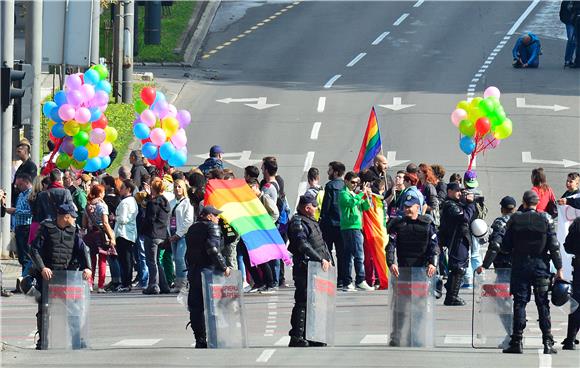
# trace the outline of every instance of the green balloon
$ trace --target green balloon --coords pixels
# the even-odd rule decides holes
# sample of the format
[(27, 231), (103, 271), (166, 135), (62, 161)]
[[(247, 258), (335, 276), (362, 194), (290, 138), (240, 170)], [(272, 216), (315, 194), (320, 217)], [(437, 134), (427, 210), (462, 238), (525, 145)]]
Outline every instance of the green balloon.
[(103, 65), (102, 64), (99, 64), (95, 65), (91, 68), (93, 69), (99, 74), (100, 80), (105, 80), (108, 76), (108, 72), (107, 68)]
[(479, 104), (478, 105), (479, 109), (483, 112), (483, 114), (487, 116), (491, 115), (494, 112), (495, 108), (494, 103), (490, 98), (486, 98), (482, 100), (481, 100)]
[(74, 168), (79, 170), (84, 168), (86, 161), (82, 161), (80, 162), (73, 159), (71, 160), (71, 164)]
[(75, 147), (79, 147), (84, 146), (89, 142), (89, 135), (88, 133), (84, 131), (80, 131), (80, 132), (76, 134), (73, 138), (73, 143)]
[(145, 110), (149, 108), (149, 107), (145, 102), (141, 100), (138, 100), (134, 103), (135, 111), (140, 114)]
[(506, 119), (500, 124), (495, 127), (493, 134), (496, 139), (501, 140), (507, 138), (512, 134), (513, 126), (512, 122), (510, 119)]
[(64, 170), (68, 168), (70, 166), (71, 162), (71, 157), (65, 153), (63, 153), (61, 152), (58, 156), (56, 160), (56, 165), (59, 169)]
[(92, 130), (92, 126), (91, 123), (88, 123), (84, 124), (79, 124), (80, 128), (80, 131), (89, 132)]
[(475, 124), (468, 120), (462, 120), (458, 126), (459, 130), (462, 134), (466, 136), (471, 137), (475, 134)]

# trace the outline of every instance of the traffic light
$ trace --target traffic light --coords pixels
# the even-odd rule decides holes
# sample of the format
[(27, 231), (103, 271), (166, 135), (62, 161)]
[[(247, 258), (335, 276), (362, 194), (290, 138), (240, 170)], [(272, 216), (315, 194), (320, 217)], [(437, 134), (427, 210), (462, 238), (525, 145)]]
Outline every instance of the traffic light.
[(23, 89), (13, 87), (12, 82), (20, 83), (25, 78), (26, 72), (24, 71), (14, 70), (5, 64), (1, 68), (1, 106), (3, 113), (7, 109), (14, 99), (19, 99), (23, 97), (25, 92)]

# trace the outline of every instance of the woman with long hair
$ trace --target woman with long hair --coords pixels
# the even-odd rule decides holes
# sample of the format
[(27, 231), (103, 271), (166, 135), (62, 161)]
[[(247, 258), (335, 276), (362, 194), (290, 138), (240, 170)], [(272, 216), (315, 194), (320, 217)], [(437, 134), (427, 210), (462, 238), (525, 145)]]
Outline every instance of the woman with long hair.
[(424, 213), (432, 217), (436, 226), (440, 225), (439, 224), (439, 200), (437, 192), (435, 185), (436, 185), (438, 180), (430, 166), (424, 163), (420, 163), (418, 173), (419, 183), (418, 187), (425, 198), (426, 209)]
[(546, 209), (550, 203), (555, 204), (556, 199), (554, 193), (552, 189), (547, 183), (547, 179), (543, 168), (532, 169), (531, 180), (533, 186), (531, 189), (538, 195), (539, 201), (535, 211), (540, 212), (546, 212)]
[(188, 188), (184, 180), (179, 179), (174, 182), (174, 190), (175, 198), (171, 204), (172, 210), (170, 220), (171, 245), (175, 266), (175, 274), (176, 276), (172, 292), (178, 292), (187, 285), (187, 268), (185, 262), (186, 243), (185, 236), (189, 228), (193, 223), (194, 215), (194, 211), (188, 196)]
[(48, 177), (39, 175), (33, 180), (31, 193), (29, 195), (28, 199), (32, 213), (32, 222), (30, 228), (28, 240), (28, 244), (31, 244), (36, 236), (40, 223), (41, 219), (39, 217), (40, 210), (38, 198), (38, 194), (48, 188)]

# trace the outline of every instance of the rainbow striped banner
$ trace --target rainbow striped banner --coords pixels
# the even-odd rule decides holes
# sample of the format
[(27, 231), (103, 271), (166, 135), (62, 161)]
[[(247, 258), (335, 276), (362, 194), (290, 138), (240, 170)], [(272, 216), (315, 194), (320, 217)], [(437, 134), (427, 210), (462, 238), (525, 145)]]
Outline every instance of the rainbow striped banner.
[(206, 186), (204, 204), (213, 206), (223, 212), (221, 216), (232, 226), (241, 237), (248, 250), (251, 265), (255, 266), (276, 259), (282, 259), (286, 264), (291, 265), (292, 261), (285, 244), (275, 224), (265, 208), (255, 194), (243, 179), (225, 180), (211, 179)]
[(352, 171), (359, 172), (370, 167), (374, 158), (382, 151), (382, 144), (375, 109), (372, 107), (363, 141), (355, 164)]

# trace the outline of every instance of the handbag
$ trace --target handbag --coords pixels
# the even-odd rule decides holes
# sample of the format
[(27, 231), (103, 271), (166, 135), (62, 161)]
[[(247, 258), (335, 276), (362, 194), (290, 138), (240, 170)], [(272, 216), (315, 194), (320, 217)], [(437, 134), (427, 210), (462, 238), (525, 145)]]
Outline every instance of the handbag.
[[(94, 212), (90, 213), (87, 211), (89, 222), (89, 229), (87, 233), (83, 238), (84, 242), (88, 245), (90, 249), (93, 254), (97, 254), (109, 255), (111, 251), (110, 240), (102, 225), (97, 225), (97, 221), (94, 217)], [(116, 255), (116, 251), (113, 249), (114, 254), (111, 255)]]
[(555, 197), (552, 190), (550, 188), (550, 192), (549, 194), (550, 196), (547, 204), (545, 210), (545, 212), (549, 214), (552, 218), (556, 218), (558, 215), (558, 211), (557, 204), (555, 200)]

